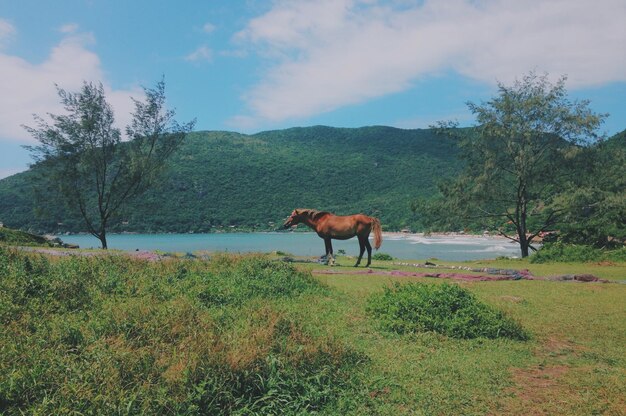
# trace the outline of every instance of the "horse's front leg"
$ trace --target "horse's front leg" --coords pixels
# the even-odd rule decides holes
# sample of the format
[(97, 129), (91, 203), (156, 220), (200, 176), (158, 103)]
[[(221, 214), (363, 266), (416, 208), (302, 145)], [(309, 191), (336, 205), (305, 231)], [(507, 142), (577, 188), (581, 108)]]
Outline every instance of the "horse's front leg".
[(361, 238), (359, 236), (358, 240), (360, 248), (360, 252), (356, 263), (354, 266), (354, 267), (358, 267), (361, 261), (365, 250), (365, 246)]
[(332, 255), (332, 246), (331, 239), (329, 238), (324, 238), (325, 248), (325, 253), (324, 257), (327, 258), (328, 258), (329, 255)]
[(326, 253), (327, 264), (332, 266), (333, 264), (334, 266), (334, 257), (333, 252), (332, 243), (330, 238), (325, 238), (324, 241), (325, 241)]

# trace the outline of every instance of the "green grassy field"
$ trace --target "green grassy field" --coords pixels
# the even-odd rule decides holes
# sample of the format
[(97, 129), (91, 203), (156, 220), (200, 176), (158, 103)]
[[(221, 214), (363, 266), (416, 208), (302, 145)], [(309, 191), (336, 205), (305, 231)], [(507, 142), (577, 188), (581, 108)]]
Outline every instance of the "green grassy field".
[[(447, 282), (462, 285), (480, 300), (519, 322), (531, 337), (526, 341), (497, 338), (454, 339), (432, 332), (401, 335), (385, 331), (366, 310), (369, 297), (394, 283), (425, 282), (439, 285), (444, 279), (349, 274), (354, 259), (340, 258), (331, 276), (316, 273), (329, 267), (315, 264), (293, 265), (275, 261), (271, 256), (213, 256), (211, 260), (175, 259), (153, 262), (120, 256), (52, 258), (0, 249), (0, 320), (0, 414), (217, 414), (490, 415), (505, 414), (622, 415), (626, 406), (626, 285), (619, 283), (582, 283), (543, 281)], [(586, 265), (582, 264), (533, 265), (523, 261), (501, 260), (477, 263), (491, 267), (528, 268), (537, 276), (570, 273), (590, 273), (611, 280), (624, 280), (625, 264)], [(417, 269), (376, 260), (371, 270)]]
[[(339, 274), (317, 276), (321, 281), (343, 293), (351, 307), (353, 331), (345, 337), (355, 339), (372, 359), (371, 383), (375, 384), (382, 373), (388, 382), (385, 395), (376, 395), (373, 406), (391, 414), (535, 414), (556, 415), (624, 414), (626, 407), (626, 360), (624, 356), (626, 341), (626, 284), (582, 283), (539, 281), (459, 282), (487, 303), (501, 309), (520, 322), (533, 336), (527, 343), (504, 340), (454, 340), (431, 334), (422, 334), (411, 337), (384, 335), (370, 330), (371, 322), (362, 314), (369, 295), (394, 282), (425, 281), (439, 282), (441, 279)], [(490, 261), (465, 263), (472, 266), (529, 268), (536, 276), (572, 273), (591, 273), (606, 279), (624, 280), (626, 269), (624, 264), (610, 266), (577, 264), (533, 265), (519, 261)], [(389, 262), (375, 262), (373, 266), (383, 270), (392, 268)]]

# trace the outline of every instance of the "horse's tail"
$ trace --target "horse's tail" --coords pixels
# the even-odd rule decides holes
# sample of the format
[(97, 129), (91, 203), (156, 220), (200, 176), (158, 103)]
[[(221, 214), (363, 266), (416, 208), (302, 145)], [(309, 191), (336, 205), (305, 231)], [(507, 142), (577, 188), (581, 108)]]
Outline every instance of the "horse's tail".
[(372, 230), (374, 234), (374, 247), (377, 251), (378, 250), (382, 244), (382, 232), (380, 220), (377, 218), (372, 217)]

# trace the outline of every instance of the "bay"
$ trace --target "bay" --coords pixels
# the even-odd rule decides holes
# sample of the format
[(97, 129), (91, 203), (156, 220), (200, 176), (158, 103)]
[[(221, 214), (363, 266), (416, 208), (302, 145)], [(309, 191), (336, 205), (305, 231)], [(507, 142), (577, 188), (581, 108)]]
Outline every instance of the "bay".
[[(110, 234), (107, 238), (109, 248), (128, 251), (143, 250), (158, 250), (166, 252), (195, 252), (199, 251), (237, 253), (261, 252), (266, 253), (278, 251), (299, 256), (321, 256), (324, 252), (324, 243), (315, 233), (305, 232), (256, 232), (252, 233), (177, 234)], [(500, 256), (515, 257), (519, 255), (518, 245), (500, 237), (460, 235), (438, 235), (426, 236), (414, 234), (384, 234), (382, 247), (379, 252), (388, 254), (398, 259), (409, 260), (420, 260), (434, 258), (442, 260), (455, 261), (487, 259)], [(77, 244), (82, 248), (99, 248), (99, 240), (90, 235), (61, 235), (60, 238), (66, 243)], [(346, 255), (357, 256), (359, 248), (356, 238), (344, 241), (332, 240), (335, 254), (340, 250), (345, 250)]]

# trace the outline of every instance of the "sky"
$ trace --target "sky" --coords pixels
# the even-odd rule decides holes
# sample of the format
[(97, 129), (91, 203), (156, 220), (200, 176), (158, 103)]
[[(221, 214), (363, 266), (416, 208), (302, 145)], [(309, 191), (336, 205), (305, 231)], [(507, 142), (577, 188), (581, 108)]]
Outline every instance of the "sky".
[(180, 123), (197, 118), (196, 130), (224, 130), (248, 133), (299, 126), (324, 125), (343, 127), (386, 125), (402, 128), (425, 128), (440, 120), (457, 120), (462, 126), (475, 123), (465, 103), (486, 101), (497, 93), (498, 82), (508, 86), (531, 71), (556, 79), (567, 75), (566, 87), (572, 100), (588, 99), (594, 112), (609, 114), (599, 133), (613, 135), (626, 127), (626, 0), (105, 0), (0, 0), (0, 179), (27, 169), (32, 158), (22, 146), (35, 144), (23, 126), (34, 126), (33, 114), (63, 113), (55, 85), (68, 91), (78, 91), (84, 81), (102, 82), (120, 128), (128, 123), (133, 106), (131, 97), (142, 98), (142, 87), (152, 87), (164, 76), (168, 107), (174, 108)]

